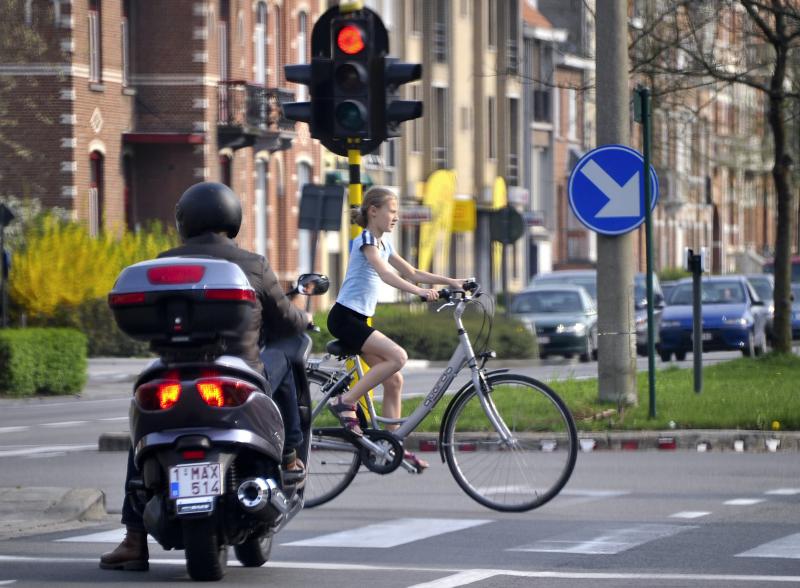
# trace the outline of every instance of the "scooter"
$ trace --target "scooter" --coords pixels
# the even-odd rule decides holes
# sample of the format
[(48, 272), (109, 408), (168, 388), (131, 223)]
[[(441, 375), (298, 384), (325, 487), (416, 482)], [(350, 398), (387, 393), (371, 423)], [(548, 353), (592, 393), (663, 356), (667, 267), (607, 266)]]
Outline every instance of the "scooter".
[[(184, 549), (188, 574), (194, 580), (220, 580), (224, 575), (230, 545), (238, 561), (245, 567), (260, 567), (270, 558), (273, 537), (303, 508), (302, 479), (281, 468), (284, 439), (283, 421), (264, 375), (250, 368), (241, 358), (225, 355), (224, 337), (233, 337), (249, 324), (255, 305), (255, 294), (242, 270), (231, 262), (215, 259), (174, 257), (141, 262), (122, 271), (108, 299), (119, 328), (134, 338), (150, 342), (151, 348), (158, 356), (136, 379), (129, 417), (135, 464), (142, 476), (131, 479), (126, 490), (135, 508), (140, 508), (146, 530), (165, 549)], [(306, 463), (310, 439), (310, 395), (304, 367), (311, 348), (311, 339), (306, 334), (277, 343), (290, 357), (295, 378), (305, 444), (297, 454)], [(328, 278), (319, 274), (303, 274), (291, 294), (321, 294), (328, 290)]]

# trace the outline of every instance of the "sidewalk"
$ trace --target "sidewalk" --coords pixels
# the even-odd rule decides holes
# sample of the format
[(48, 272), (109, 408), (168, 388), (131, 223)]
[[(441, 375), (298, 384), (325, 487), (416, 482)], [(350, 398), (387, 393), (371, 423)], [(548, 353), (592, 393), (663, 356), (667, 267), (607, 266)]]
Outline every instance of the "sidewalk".
[(105, 496), (100, 490), (87, 488), (39, 487), (14, 487), (12, 488), (0, 488), (0, 540), (43, 532), (52, 532), (61, 528), (74, 527), (76, 522), (103, 520), (107, 515), (105, 507)]

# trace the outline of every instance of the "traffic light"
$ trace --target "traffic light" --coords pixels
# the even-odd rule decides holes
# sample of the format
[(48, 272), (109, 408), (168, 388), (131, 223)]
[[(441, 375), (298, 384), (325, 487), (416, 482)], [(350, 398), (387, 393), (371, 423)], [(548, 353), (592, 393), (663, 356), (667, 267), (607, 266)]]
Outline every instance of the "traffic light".
[(312, 53), (311, 64), (285, 65), (286, 80), (310, 86), (310, 101), (283, 104), (284, 116), (289, 119), (309, 123), (312, 138), (316, 138), (329, 150), (339, 155), (347, 155), (348, 150), (356, 148), (363, 154), (375, 151), (386, 138), (399, 136), (398, 126), (400, 122), (420, 117), (422, 113), (422, 102), (400, 100), (398, 90), (401, 85), (419, 79), (421, 75), (421, 65), (400, 62), (387, 56), (389, 48), (387, 31), (379, 16), (367, 8), (345, 11), (334, 5), (320, 17), (313, 27), (311, 42)]
[(421, 101), (399, 99), (399, 87), (403, 84), (421, 79), (422, 71), (421, 64), (399, 62), (396, 58), (384, 57), (383, 82), (385, 89), (385, 95), (384, 104), (382, 109), (383, 117), (381, 124), (386, 137), (399, 137), (399, 124), (404, 121), (418, 118), (422, 116), (423, 108)]

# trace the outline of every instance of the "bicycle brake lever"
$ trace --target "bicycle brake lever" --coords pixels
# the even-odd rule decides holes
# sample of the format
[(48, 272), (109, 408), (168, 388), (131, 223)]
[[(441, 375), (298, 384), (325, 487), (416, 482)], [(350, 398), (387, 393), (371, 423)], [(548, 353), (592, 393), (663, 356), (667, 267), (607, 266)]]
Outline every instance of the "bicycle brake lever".
[(443, 304), (436, 310), (437, 313), (446, 308), (447, 307), (456, 305), (454, 304), (456, 303), (451, 301)]

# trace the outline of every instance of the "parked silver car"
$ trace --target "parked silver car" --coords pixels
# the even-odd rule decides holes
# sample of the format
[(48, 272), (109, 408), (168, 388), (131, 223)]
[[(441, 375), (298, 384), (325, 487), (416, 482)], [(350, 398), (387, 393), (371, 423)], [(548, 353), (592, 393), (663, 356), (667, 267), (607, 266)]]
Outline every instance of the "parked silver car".
[[(583, 287), (594, 300), (596, 305), (597, 297), (596, 269), (585, 269), (583, 270), (559, 270), (537, 275), (529, 282), (529, 287), (554, 284), (571, 284)], [(637, 353), (643, 356), (647, 355), (647, 309), (646, 286), (646, 273), (636, 273), (634, 279), (634, 300)], [(659, 325), (664, 306), (664, 299), (657, 276), (654, 273), (653, 278), (654, 306), (654, 331), (657, 347), (659, 342)]]

